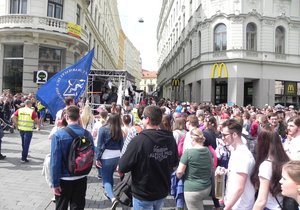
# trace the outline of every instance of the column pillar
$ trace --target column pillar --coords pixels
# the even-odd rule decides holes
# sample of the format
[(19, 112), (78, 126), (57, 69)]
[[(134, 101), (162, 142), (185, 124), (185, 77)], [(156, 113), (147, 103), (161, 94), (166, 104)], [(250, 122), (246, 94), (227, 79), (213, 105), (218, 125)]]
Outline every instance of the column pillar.
[(211, 102), (213, 97), (212, 88), (212, 79), (210, 78), (208, 79), (203, 79), (201, 80), (200, 91), (201, 91), (200, 94), (200, 101), (203, 102), (203, 101), (207, 102)]
[(227, 98), (227, 102), (231, 102), (239, 106), (243, 106), (244, 100), (244, 78), (238, 78), (234, 77), (232, 78), (228, 78), (228, 87)]
[(275, 101), (275, 80), (267, 79), (261, 79), (253, 81), (253, 105), (258, 107), (262, 107), (266, 104), (270, 105), (274, 105)]

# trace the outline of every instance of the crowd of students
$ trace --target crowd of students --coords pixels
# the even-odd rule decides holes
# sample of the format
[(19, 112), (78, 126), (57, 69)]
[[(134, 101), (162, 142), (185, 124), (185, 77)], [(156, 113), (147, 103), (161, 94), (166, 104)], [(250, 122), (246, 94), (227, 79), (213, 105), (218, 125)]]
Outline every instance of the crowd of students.
[[(285, 108), (266, 105), (262, 109), (250, 105), (245, 107), (223, 105), (214, 105), (206, 103), (176, 102), (162, 99), (157, 102), (153, 100), (144, 100), (144, 104), (159, 106), (163, 113), (160, 129), (171, 131), (178, 146), (178, 155), (183, 155), (176, 173), (178, 178), (182, 178), (185, 183), (183, 193), (187, 195), (184, 200), (191, 210), (196, 205), (198, 210), (207, 196), (211, 195), (216, 209), (259, 209), (279, 209), (283, 208), (284, 195), (291, 196), (282, 191), (280, 183), (284, 183), (282, 176), (282, 166), (292, 160), (299, 165), (300, 155), (300, 113), (291, 106)], [(208, 170), (204, 171), (203, 166), (210, 168), (210, 164), (199, 164), (205, 156), (198, 151), (206, 152), (208, 148), (213, 160), (212, 168), (221, 167), (226, 174), (226, 188), (225, 196), (219, 201), (214, 195), (214, 176), (207, 176)], [(132, 107), (124, 113), (120, 105), (118, 114), (130, 115), (134, 122), (137, 109)], [(126, 129), (130, 139), (138, 133), (136, 127), (128, 129), (128, 123), (126, 123)], [(178, 202), (178, 209), (183, 208), (183, 202)], [(190, 195), (192, 191), (197, 191), (196, 196)], [(127, 146), (129, 141), (127, 140), (123, 149)], [(177, 194), (175, 198), (183, 198)], [(194, 189), (189, 187), (198, 186)], [(194, 157), (197, 161), (193, 162)]]
[[(251, 106), (244, 107), (190, 102), (172, 102), (168, 100), (162, 99), (158, 101), (150, 100), (134, 106), (125, 101), (122, 106), (114, 103), (109, 106), (99, 105), (96, 116), (87, 103), (81, 106), (82, 110), (79, 119), (68, 121), (90, 130), (95, 142), (96, 154), (96, 165), (98, 169), (98, 177), (102, 182), (107, 197), (112, 203), (112, 209), (115, 209), (119, 202), (113, 191), (114, 182), (113, 175), (116, 169), (121, 177), (128, 172), (132, 173), (133, 208), (138, 209), (144, 206), (160, 209), (167, 194), (171, 191), (175, 198), (177, 209), (204, 209), (203, 200), (210, 196), (214, 203), (215, 209), (225, 209), (248, 210), (252, 209), (271, 210), (284, 209), (286, 197), (292, 197), (296, 207), (300, 202), (300, 161), (300, 117), (297, 110), (292, 107), (282, 109), (266, 105), (261, 109)], [(224, 175), (226, 183), (223, 196), (216, 197), (215, 190), (215, 176)], [(62, 113), (58, 113), (57, 120), (59, 127), (68, 125), (62, 123)], [(56, 188), (55, 192), (57, 204), (61, 203), (57, 196), (61, 196), (60, 189)], [(52, 138), (52, 142), (60, 142), (55, 130)], [(52, 176), (59, 180), (54, 170)], [(67, 107), (73, 105), (73, 104), (66, 103)], [(52, 168), (56, 168), (54, 161)], [(80, 205), (84, 207), (82, 199)]]

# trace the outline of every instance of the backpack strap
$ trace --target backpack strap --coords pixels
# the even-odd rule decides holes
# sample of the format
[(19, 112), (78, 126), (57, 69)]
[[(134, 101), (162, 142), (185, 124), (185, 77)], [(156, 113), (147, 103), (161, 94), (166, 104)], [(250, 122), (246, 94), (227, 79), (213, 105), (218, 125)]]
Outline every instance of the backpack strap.
[(279, 205), (281, 209), (283, 209), (283, 205), (281, 204), (277, 198), (277, 196), (275, 196), (276, 201)]
[[(69, 127), (65, 127), (63, 128), (73, 139), (73, 140), (79, 136), (80, 135), (78, 135)], [(88, 132), (85, 128), (84, 131), (84, 136), (88, 137), (86, 136), (88, 136)]]

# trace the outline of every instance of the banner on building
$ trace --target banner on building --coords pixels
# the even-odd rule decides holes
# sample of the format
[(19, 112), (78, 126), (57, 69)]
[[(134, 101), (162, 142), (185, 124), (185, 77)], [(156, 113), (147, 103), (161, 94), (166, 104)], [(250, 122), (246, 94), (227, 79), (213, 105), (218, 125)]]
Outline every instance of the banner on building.
[(225, 63), (221, 63), (219, 64), (215, 63), (212, 67), (211, 72), (211, 78), (215, 78), (215, 72), (217, 69), (217, 78), (221, 78), (222, 76), (222, 72), (224, 72), (224, 76), (222, 77), (227, 78), (228, 78), (228, 71), (227, 67)]
[(81, 26), (71, 22), (68, 22), (67, 29), (67, 33), (73, 36), (80, 38), (81, 36)]
[(297, 94), (297, 83), (295, 82), (284, 82), (284, 85), (285, 95), (294, 96), (298, 95)]
[(88, 76), (90, 72), (93, 56), (94, 58), (94, 48), (90, 52), (76, 63), (62, 70), (57, 73), (42, 86), (40, 88), (37, 92), (37, 99), (42, 102), (42, 104), (46, 106), (50, 112), (53, 117), (55, 117), (56, 113), (61, 109), (65, 107), (64, 100), (65, 97), (70, 96), (74, 97), (76, 102), (83, 93), (84, 93), (87, 82)]

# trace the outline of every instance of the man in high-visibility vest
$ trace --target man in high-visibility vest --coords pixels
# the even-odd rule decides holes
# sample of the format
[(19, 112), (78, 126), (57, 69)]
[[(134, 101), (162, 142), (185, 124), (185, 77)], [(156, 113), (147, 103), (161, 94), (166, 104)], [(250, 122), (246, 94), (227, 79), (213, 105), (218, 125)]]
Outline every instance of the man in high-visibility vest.
[(34, 123), (35, 121), (38, 131), (39, 129), (39, 122), (37, 113), (36, 113), (32, 107), (32, 103), (31, 100), (26, 100), (25, 103), (25, 107), (19, 109), (15, 111), (12, 117), (13, 122), (18, 126), (18, 129), (21, 137), (22, 143), (22, 153), (21, 162), (25, 163), (30, 161), (27, 158), (29, 150), (30, 143), (32, 138)]

